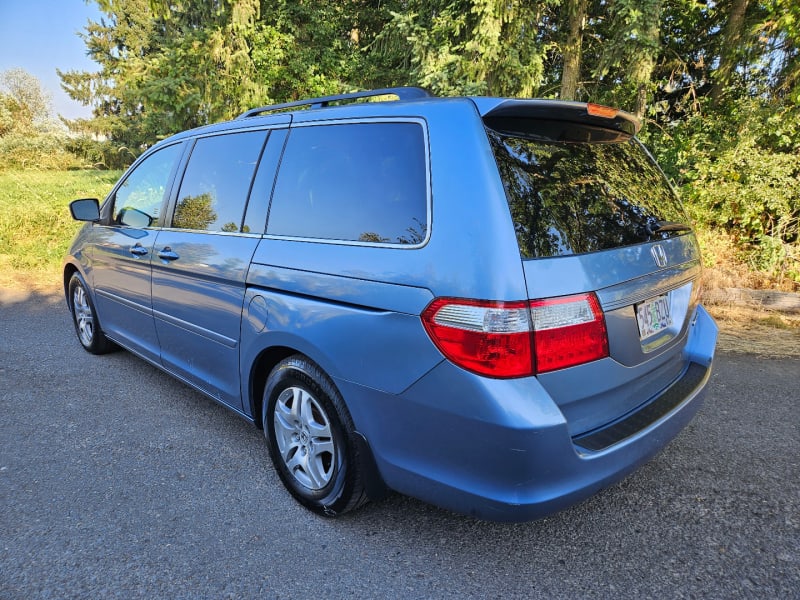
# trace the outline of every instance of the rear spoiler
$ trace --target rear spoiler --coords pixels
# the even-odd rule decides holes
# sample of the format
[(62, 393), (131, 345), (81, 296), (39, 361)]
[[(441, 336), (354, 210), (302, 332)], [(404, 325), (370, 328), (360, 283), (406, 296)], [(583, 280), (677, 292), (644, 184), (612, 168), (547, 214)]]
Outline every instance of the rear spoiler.
[(548, 100), (520, 100), (510, 99), (502, 100), (479, 98), (473, 98), (486, 126), (502, 134), (539, 139), (546, 141), (575, 142), (614, 142), (627, 140), (635, 135), (641, 128), (641, 122), (631, 114), (617, 109), (595, 104)]

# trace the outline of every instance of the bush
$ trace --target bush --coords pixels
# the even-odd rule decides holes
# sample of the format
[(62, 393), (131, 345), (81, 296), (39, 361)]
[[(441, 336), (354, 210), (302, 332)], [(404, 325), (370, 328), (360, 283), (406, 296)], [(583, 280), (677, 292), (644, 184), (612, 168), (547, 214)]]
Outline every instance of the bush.
[(772, 113), (751, 99), (732, 104), (725, 114), (695, 115), (673, 128), (649, 133), (648, 140), (658, 159), (681, 192), (691, 217), (704, 230), (725, 232), (734, 242), (742, 260), (756, 270), (765, 272), (779, 284), (788, 280), (800, 285), (800, 160), (797, 139), (796, 115), (787, 112), (788, 119), (782, 128), (766, 116)]
[(134, 161), (138, 154), (123, 146), (119, 146), (109, 141), (101, 141), (82, 136), (68, 139), (65, 145), (66, 149), (81, 160), (84, 164), (103, 169), (124, 169)]
[(0, 169), (16, 169), (61, 170), (79, 167), (79, 162), (75, 155), (69, 152), (65, 146), (67, 136), (33, 132), (12, 132), (0, 137)]

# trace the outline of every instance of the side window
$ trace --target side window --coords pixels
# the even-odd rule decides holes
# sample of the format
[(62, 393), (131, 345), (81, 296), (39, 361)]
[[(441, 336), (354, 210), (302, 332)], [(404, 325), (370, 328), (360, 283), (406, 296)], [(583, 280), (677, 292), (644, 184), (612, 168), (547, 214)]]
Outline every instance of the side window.
[(138, 228), (151, 226), (157, 222), (170, 176), (173, 168), (182, 151), (182, 144), (175, 144), (157, 151), (148, 157), (133, 170), (117, 190), (115, 195), (113, 219), (114, 223)]
[(241, 231), (243, 216), (251, 183), (267, 134), (266, 130), (222, 135), (198, 139), (193, 149), (180, 188), (172, 222), (173, 228), (214, 231), (237, 232)]
[(264, 234), (270, 198), (275, 180), (277, 170), (286, 140), (288, 129), (271, 129), (266, 147), (263, 151), (251, 190), (247, 207), (243, 231), (251, 233)]
[(290, 132), (277, 180), (270, 209), (267, 230), (268, 234), (295, 237), (393, 244), (418, 244), (425, 240), (427, 229), (427, 188), (425, 142), (421, 125), (414, 123), (384, 122), (361, 124), (319, 125), (295, 128)]

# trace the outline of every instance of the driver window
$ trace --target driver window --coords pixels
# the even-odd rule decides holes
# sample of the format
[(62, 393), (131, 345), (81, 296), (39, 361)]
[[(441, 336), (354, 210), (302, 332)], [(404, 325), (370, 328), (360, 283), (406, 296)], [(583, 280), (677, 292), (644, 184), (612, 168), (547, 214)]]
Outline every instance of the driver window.
[(140, 228), (151, 226), (157, 222), (163, 202), (167, 184), (174, 165), (180, 156), (183, 144), (174, 144), (158, 151), (151, 155), (136, 167), (127, 177), (116, 193), (113, 218), (115, 224), (123, 225)]

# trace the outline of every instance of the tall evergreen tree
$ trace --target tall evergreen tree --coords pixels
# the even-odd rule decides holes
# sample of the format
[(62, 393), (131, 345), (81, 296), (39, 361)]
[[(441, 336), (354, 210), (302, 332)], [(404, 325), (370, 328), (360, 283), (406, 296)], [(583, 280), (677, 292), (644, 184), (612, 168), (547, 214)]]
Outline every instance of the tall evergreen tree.
[(531, 96), (536, 94), (545, 77), (545, 64), (550, 44), (542, 34), (541, 24), (560, 0), (533, 2), (521, 0), (408, 0), (402, 10), (393, 12), (393, 19), (379, 39), (389, 46), (405, 52), (405, 59), (416, 82), (441, 95), (472, 94)]
[(100, 66), (98, 72), (60, 72), (64, 89), (75, 99), (94, 107), (94, 119), (82, 125), (86, 130), (107, 136), (136, 153), (142, 145), (180, 130), (233, 117), (251, 106), (349, 90), (393, 77), (391, 65), (385, 65), (377, 55), (365, 51), (389, 19), (392, 2), (320, 0), (316, 1), (202, 0), (96, 0), (104, 16), (99, 22), (90, 22), (83, 37), (90, 57)]
[(581, 75), (583, 32), (586, 23), (588, 7), (588, 0), (565, 0), (563, 4), (562, 15), (566, 15), (567, 19), (566, 34), (566, 40), (562, 47), (563, 63), (560, 92), (559, 97), (564, 100), (575, 100)]

